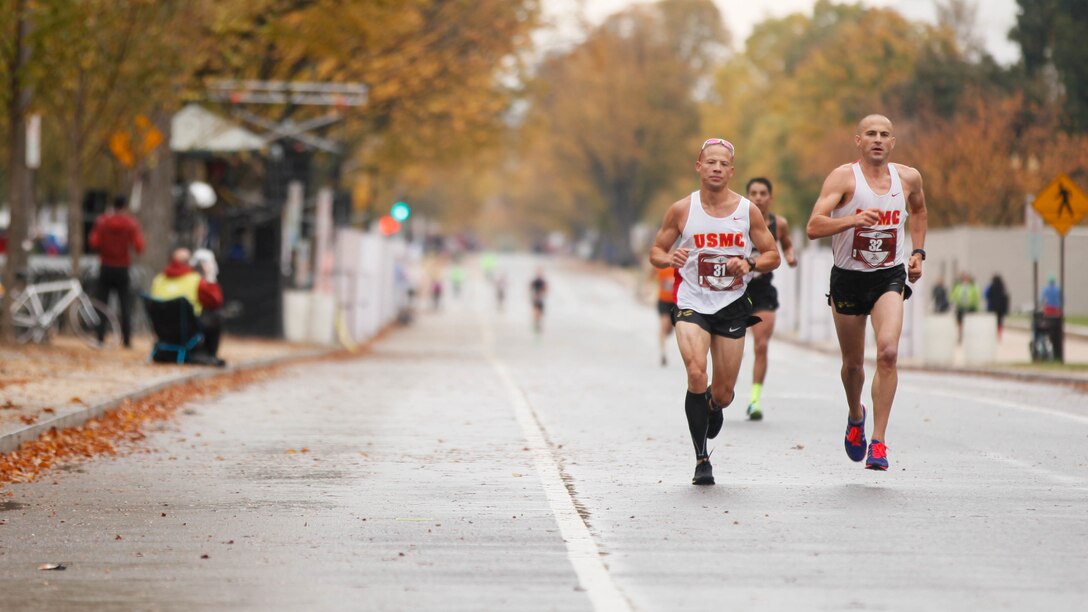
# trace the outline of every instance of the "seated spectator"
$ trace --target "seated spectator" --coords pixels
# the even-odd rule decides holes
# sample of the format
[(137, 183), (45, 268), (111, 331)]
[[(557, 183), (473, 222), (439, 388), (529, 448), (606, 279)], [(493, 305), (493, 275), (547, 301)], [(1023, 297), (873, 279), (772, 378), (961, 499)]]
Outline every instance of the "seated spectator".
[(205, 345), (207, 352), (214, 357), (218, 357), (218, 351), (223, 325), (223, 314), (222, 309), (224, 301), (220, 286), (217, 281), (218, 273), (218, 265), (214, 255), (209, 249), (198, 249), (194, 252), (190, 262), (191, 266), (203, 276), (203, 282), (213, 287), (216, 292), (217, 298), (216, 303), (203, 303), (203, 311), (198, 313), (205, 335)]
[(217, 356), (221, 327), (221, 318), (217, 315), (223, 304), (222, 290), (217, 281), (217, 269), (213, 256), (209, 265), (205, 256), (198, 262), (199, 272), (190, 265), (193, 256), (188, 248), (177, 248), (173, 253), (172, 258), (163, 271), (153, 279), (149, 295), (156, 300), (168, 300), (179, 297), (185, 297), (193, 307), (194, 312), (201, 321), (204, 341), (194, 352), (192, 362), (197, 363), (207, 363), (217, 365), (226, 364)]

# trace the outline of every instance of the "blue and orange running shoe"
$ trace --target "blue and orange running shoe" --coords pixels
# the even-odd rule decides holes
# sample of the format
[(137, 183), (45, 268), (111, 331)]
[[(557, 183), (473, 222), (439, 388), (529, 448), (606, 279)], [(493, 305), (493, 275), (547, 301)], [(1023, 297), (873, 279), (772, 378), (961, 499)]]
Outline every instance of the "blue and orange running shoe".
[(889, 468), (889, 463), (887, 459), (887, 450), (885, 444), (878, 440), (874, 439), (869, 447), (865, 468), (873, 470), (885, 471)]
[(848, 416), (848, 425), (845, 437), (845, 449), (848, 456), (853, 462), (861, 462), (865, 457), (866, 442), (865, 433), (866, 409), (863, 403), (862, 405), (863, 415), (861, 421), (856, 423), (851, 421)]

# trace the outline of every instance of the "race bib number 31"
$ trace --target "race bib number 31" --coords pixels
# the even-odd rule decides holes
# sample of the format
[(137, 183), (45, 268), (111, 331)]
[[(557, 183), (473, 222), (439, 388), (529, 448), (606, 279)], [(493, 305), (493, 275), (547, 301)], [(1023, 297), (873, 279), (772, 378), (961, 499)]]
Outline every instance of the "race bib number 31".
[(720, 254), (714, 254), (700, 253), (698, 260), (698, 277), (700, 286), (715, 291), (726, 291), (739, 288), (743, 283), (742, 278), (732, 276), (728, 271), (726, 266), (729, 256)]
[(897, 229), (881, 230), (870, 228), (866, 228), (855, 231), (852, 252), (853, 259), (860, 261), (872, 268), (878, 268), (890, 266), (894, 263), (897, 243)]

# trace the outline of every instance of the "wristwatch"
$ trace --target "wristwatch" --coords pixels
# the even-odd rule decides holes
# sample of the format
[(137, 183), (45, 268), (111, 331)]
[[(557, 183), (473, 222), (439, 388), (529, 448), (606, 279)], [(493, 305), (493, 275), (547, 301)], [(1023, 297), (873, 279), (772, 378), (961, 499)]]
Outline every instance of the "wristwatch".
[(750, 256), (749, 256), (745, 258), (745, 260), (748, 264), (750, 268), (750, 272), (755, 272), (756, 270), (756, 263), (754, 258)]
[(924, 249), (918, 248), (912, 251), (911, 255), (917, 254), (921, 254), (921, 258), (924, 262), (926, 259), (926, 252)]

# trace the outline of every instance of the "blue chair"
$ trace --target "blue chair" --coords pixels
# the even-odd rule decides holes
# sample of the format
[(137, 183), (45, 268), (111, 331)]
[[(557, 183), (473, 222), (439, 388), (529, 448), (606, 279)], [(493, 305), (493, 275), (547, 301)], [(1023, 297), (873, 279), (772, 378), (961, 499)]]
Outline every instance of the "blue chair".
[(181, 364), (189, 362), (190, 354), (204, 341), (199, 320), (196, 316), (191, 304), (187, 299), (180, 297), (167, 300), (159, 300), (142, 293), (141, 298), (156, 337), (151, 354), (152, 361), (163, 363), (175, 362)]

